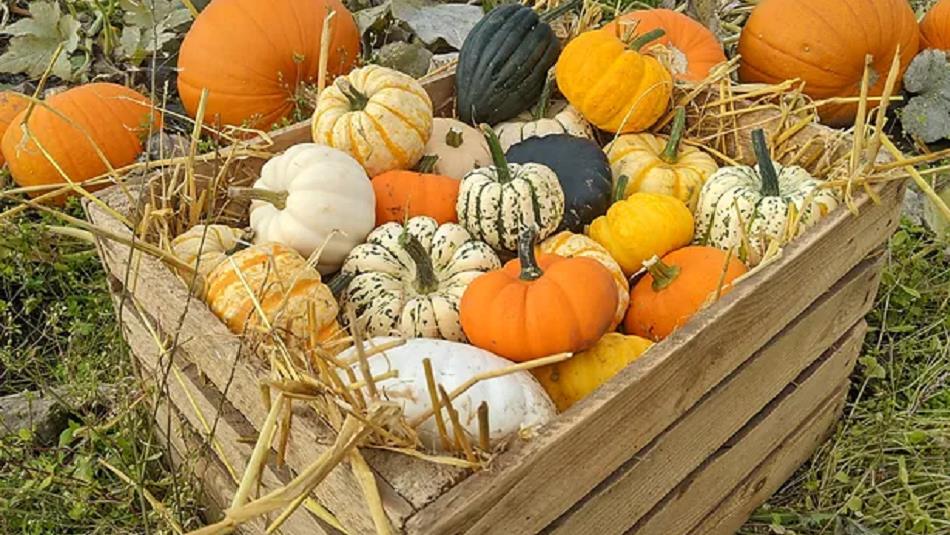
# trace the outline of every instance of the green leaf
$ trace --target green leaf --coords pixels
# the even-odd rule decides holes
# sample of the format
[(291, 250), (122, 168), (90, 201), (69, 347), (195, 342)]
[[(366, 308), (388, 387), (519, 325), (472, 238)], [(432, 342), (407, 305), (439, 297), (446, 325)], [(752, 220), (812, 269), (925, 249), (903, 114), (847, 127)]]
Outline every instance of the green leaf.
[(135, 63), (139, 63), (149, 54), (161, 49), (164, 45), (176, 39), (178, 35), (173, 30), (192, 20), (190, 13), (179, 0), (156, 0), (147, 2), (143, 0), (121, 0), (119, 4), (124, 11), (123, 28), (116, 54), (123, 59), (128, 59)]
[(880, 365), (876, 359), (872, 356), (866, 356), (859, 358), (859, 362), (864, 368), (864, 374), (867, 379), (882, 379), (886, 378), (886, 371), (884, 367)]
[(30, 2), (30, 17), (21, 19), (6, 28), (1, 32), (12, 36), (7, 50), (0, 58), (0, 72), (15, 74), (24, 73), (34, 78), (39, 78), (46, 70), (59, 46), (63, 44), (63, 51), (52, 66), (51, 74), (68, 81), (74, 80), (74, 73), (69, 60), (71, 54), (77, 50), (80, 40), (80, 22), (69, 14), (62, 14), (58, 4), (44, 1)]

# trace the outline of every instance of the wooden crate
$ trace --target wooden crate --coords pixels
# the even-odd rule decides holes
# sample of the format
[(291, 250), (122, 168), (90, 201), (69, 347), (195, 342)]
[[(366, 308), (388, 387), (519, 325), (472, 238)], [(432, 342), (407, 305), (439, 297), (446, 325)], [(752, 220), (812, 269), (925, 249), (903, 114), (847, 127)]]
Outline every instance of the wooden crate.
[[(761, 269), (583, 401), (555, 419), (530, 440), (519, 441), (493, 461), (489, 470), (473, 474), (389, 452), (369, 450), (364, 454), (376, 474), (385, 509), (399, 531), (412, 534), (487, 533), (732, 533), (810, 454), (838, 417), (866, 327), (862, 319), (873, 303), (883, 265), (880, 250), (898, 223), (904, 183), (893, 181), (878, 188), (879, 204), (864, 195), (856, 197), (858, 216), (840, 208), (787, 247), (779, 259)], [(159, 428), (167, 434), (172, 455), (198, 472), (204, 483), (211, 521), (228, 505), (252, 448), (250, 442), (267, 414), (258, 383), (267, 371), (243, 349), (242, 344), (164, 264), (115, 241), (100, 240), (99, 248), (126, 337), (146, 379), (159, 391)], [(339, 466), (314, 493), (309, 510), (299, 510), (282, 531), (293, 534), (337, 532), (313, 514), (321, 503), (352, 533), (373, 533), (373, 523), (356, 480), (346, 466)], [(294, 416), (286, 467), (267, 466), (262, 475), (262, 491), (282, 485), (332, 443), (332, 434), (321, 421), (300, 409)], [(130, 229), (94, 203), (85, 203), (89, 219), (101, 227), (129, 237)], [(443, 77), (426, 84), (438, 110), (451, 110), (452, 78)], [(133, 214), (136, 186), (130, 196), (114, 187), (101, 194), (101, 200), (121, 214)], [(276, 151), (309, 139), (309, 125), (297, 125), (273, 134)], [(263, 162), (249, 156), (228, 172), (253, 179)], [(200, 164), (199, 172), (214, 176), (218, 159)], [(244, 527), (250, 533), (261, 533), (264, 521)]]

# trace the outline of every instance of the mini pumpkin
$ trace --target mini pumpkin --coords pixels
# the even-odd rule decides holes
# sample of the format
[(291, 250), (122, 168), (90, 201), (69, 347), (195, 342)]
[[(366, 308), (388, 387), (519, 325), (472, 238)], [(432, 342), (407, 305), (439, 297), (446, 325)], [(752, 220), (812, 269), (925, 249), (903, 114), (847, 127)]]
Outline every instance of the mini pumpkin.
[(360, 162), (371, 177), (393, 169), (410, 169), (421, 159), (432, 131), (433, 111), (431, 100), (419, 82), (407, 75), (391, 69), (374, 65), (367, 65), (339, 78), (320, 94), (312, 121), (312, 135), (315, 142), (343, 150)]
[(499, 259), (489, 246), (473, 239), (463, 227), (452, 223), (441, 225), (430, 217), (421, 216), (409, 219), (405, 226), (397, 223), (387, 223), (373, 231), (367, 238), (367, 243), (358, 246), (351, 252), (343, 266), (341, 273), (353, 277), (342, 297), (341, 303), (344, 308), (352, 305), (370, 337), (398, 334), (408, 337), (440, 338), (455, 341), (466, 341), (459, 321), (459, 301), (470, 282), (486, 272), (500, 267)]
[(695, 211), (703, 184), (718, 168), (716, 161), (700, 149), (690, 146), (680, 146), (685, 124), (685, 110), (681, 107), (677, 111), (670, 136), (666, 138), (645, 133), (620, 135), (605, 148), (615, 183), (622, 175), (628, 178), (624, 198), (636, 192), (658, 193), (675, 197), (686, 203), (691, 211)]
[[(607, 214), (594, 220), (589, 229), (590, 237), (604, 247), (621, 266), (628, 277), (641, 270), (643, 261), (654, 256), (662, 255), (690, 243), (693, 238), (694, 220), (691, 212), (683, 202), (671, 196), (649, 193), (636, 193), (615, 203), (608, 209)], [(625, 190), (625, 178), (618, 184), (617, 197)]]
[(697, 82), (707, 78), (712, 68), (727, 60), (721, 44), (714, 34), (700, 23), (686, 15), (669, 9), (649, 9), (630, 11), (603, 27), (609, 31), (616, 31), (626, 24), (636, 25), (637, 32), (646, 33), (660, 28), (666, 33), (651, 44), (666, 47), (671, 55), (667, 64), (671, 69), (673, 75), (676, 79)]
[(739, 258), (751, 266), (758, 265), (772, 242), (782, 245), (802, 232), (838, 206), (838, 199), (833, 189), (823, 188), (820, 181), (799, 166), (783, 166), (772, 161), (763, 130), (757, 129), (751, 134), (758, 164), (755, 168), (746, 166), (724, 167), (711, 176), (702, 189), (697, 215), (697, 242), (727, 250), (737, 250)]
[(730, 291), (734, 280), (746, 273), (747, 269), (743, 263), (717, 248), (698, 246), (690, 246), (671, 252), (661, 259), (654, 257), (644, 263), (647, 272), (632, 289), (630, 297), (630, 308), (624, 322), (624, 332), (657, 341), (661, 340), (683, 325), (698, 311), (709, 302)]
[(454, 178), (461, 179), (474, 169), (491, 165), (492, 161), (490, 153), (483, 134), (478, 130), (455, 119), (436, 117), (433, 121), (432, 133), (424, 150), (425, 156), (433, 156), (437, 158), (432, 169), (433, 173)]
[[(210, 225), (196, 225), (174, 238), (171, 242), (172, 253), (180, 260), (196, 269), (202, 277), (207, 277), (218, 265), (226, 260), (228, 256), (237, 250), (241, 243), (249, 237), (244, 230), (219, 224)], [(190, 282), (190, 273), (179, 273), (186, 281)]]
[(458, 221), (477, 239), (487, 243), (496, 250), (513, 251), (517, 248), (519, 232), (525, 225), (536, 225), (542, 238), (552, 234), (560, 224), (564, 213), (565, 197), (555, 172), (548, 167), (537, 163), (508, 164), (495, 134), (488, 126), (482, 126), (495, 164), (491, 167), (479, 168), (469, 173), (461, 182), (457, 204)]
[(553, 76), (549, 75), (538, 104), (532, 110), (521, 113), (513, 119), (499, 124), (494, 127), (499, 139), (501, 147), (506, 151), (515, 144), (530, 138), (539, 137), (555, 134), (566, 134), (577, 137), (593, 139), (593, 132), (591, 126), (575, 108), (563, 101), (551, 102), (554, 80)]
[(461, 325), (472, 344), (514, 361), (525, 361), (563, 352), (582, 351), (592, 346), (611, 327), (617, 304), (616, 287), (610, 272), (596, 260), (582, 257), (566, 258), (554, 255), (535, 255), (536, 230), (526, 226), (520, 237), (517, 259), (510, 261), (500, 270), (493, 271), (474, 280), (462, 296), (460, 311)]
[(664, 34), (661, 30), (655, 30), (631, 40), (617, 35), (612, 31), (600, 29), (584, 32), (567, 44), (556, 65), (556, 76), (559, 89), (573, 106), (591, 123), (601, 129), (614, 133), (640, 132), (649, 128), (667, 111), (672, 92), (672, 76), (656, 58), (641, 54), (638, 49)]
[(348, 253), (368, 235), (375, 223), (375, 197), (372, 185), (363, 168), (348, 154), (326, 146), (306, 143), (294, 146), (267, 162), (253, 188), (230, 188), (231, 197), (253, 199), (250, 208), (250, 226), (255, 232), (255, 243), (275, 242), (289, 246), (307, 258), (320, 249), (317, 267), (323, 274), (338, 270)]
[(575, 234), (568, 231), (563, 231), (548, 238), (540, 244), (540, 248), (543, 253), (561, 256), (566, 258), (583, 257), (595, 260), (608, 269), (614, 280), (617, 291), (617, 309), (609, 330), (613, 330), (622, 322), (629, 304), (629, 285), (628, 280), (622, 269), (605, 248), (587, 236), (580, 234)]
[(451, 222), (457, 222), (456, 207), (460, 181), (450, 177), (431, 173), (437, 156), (425, 156), (415, 171), (392, 170), (373, 178), (372, 183), (376, 198), (376, 226), (389, 222), (402, 222), (411, 217), (422, 216), (432, 217), (440, 224)]
[(920, 27), (921, 49), (929, 49), (950, 50), (950, 0), (941, 0), (932, 6), (920, 23)]
[(605, 213), (610, 204), (612, 195), (610, 167), (606, 156), (599, 146), (593, 141), (564, 134), (553, 134), (545, 137), (532, 137), (516, 144), (509, 149), (506, 155), (507, 161), (516, 164), (534, 163), (543, 165), (555, 172), (564, 195), (564, 212), (559, 229), (580, 232), (592, 221)]
[[(29, 106), (29, 100), (22, 95), (12, 91), (2, 91), (0, 94), (0, 140), (2, 140), (4, 134), (13, 122), (14, 118)], [(0, 166), (3, 166), (5, 162), (2, 152), (0, 152)]]
[(631, 363), (638, 359), (652, 346), (653, 342), (645, 338), (610, 332), (606, 334), (592, 347), (577, 354), (565, 361), (532, 369), (532, 373), (537, 379), (555, 404), (559, 412), (565, 411), (579, 401), (585, 398)]
[[(339, 309), (329, 288), (322, 283), (320, 274), (296, 251), (280, 244), (266, 243), (252, 246), (236, 253), (216, 267), (208, 276), (206, 299), (211, 310), (236, 334), (257, 334), (270, 326), (290, 347), (305, 348), (312, 335), (319, 342), (327, 342), (342, 333), (336, 320)], [(314, 310), (313, 325), (317, 332), (311, 334), (310, 327), (309, 310)]]

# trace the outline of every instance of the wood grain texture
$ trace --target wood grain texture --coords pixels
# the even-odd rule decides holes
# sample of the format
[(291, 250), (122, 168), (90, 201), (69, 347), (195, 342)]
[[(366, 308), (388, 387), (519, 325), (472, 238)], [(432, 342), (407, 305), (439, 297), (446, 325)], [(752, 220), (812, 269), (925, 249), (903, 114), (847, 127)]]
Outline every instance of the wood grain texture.
[(650, 511), (671, 489), (752, 419), (790, 383), (812, 363), (864, 316), (873, 303), (883, 261), (879, 254), (860, 264), (731, 375), (711, 391), (680, 419), (554, 522), (545, 529), (545, 533), (568, 535), (585, 530), (604, 534), (621, 532)]
[[(791, 383), (780, 395), (701, 466), (675, 488), (645, 517), (638, 522), (628, 533), (639, 535), (667, 535), (671, 533), (687, 533), (732, 492), (737, 482), (742, 480), (775, 451), (798, 437), (825, 408), (838, 405), (847, 391), (849, 378), (867, 330), (866, 325), (862, 319), (816, 362)], [(605, 533), (624, 533), (626, 526), (617, 525)], [(787, 448), (786, 455), (798, 457), (799, 451)], [(753, 508), (759, 504), (746, 500), (746, 507)]]
[[(593, 394), (544, 428), (534, 440), (519, 445), (498, 457), (491, 471), (472, 475), (411, 519), (407, 525), (409, 533), (455, 533), (534, 532), (544, 528), (649, 443), (774, 336), (890, 235), (898, 222), (903, 183), (892, 182), (880, 188), (880, 205), (863, 196), (857, 199), (860, 217), (838, 209), (787, 247), (781, 257), (736, 286), (734, 290), (632, 364)], [(565, 466), (571, 466), (571, 484), (551, 485), (550, 481), (563, 481)], [(597, 451), (597, 462), (577, 463)]]

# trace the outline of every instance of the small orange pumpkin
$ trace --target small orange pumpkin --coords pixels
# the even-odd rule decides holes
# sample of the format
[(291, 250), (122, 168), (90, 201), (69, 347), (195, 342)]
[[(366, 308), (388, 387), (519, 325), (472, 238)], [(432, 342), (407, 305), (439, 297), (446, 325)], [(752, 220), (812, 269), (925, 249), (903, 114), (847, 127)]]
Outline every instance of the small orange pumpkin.
[(460, 319), (463, 330), (472, 344), (514, 361), (526, 361), (564, 352), (582, 351), (594, 345), (610, 328), (617, 305), (616, 287), (610, 272), (596, 260), (582, 257), (566, 258), (555, 255), (535, 255), (536, 230), (529, 227), (521, 232), (518, 248), (519, 258), (508, 262), (502, 269), (479, 276), (467, 288), (460, 303)]
[[(15, 117), (28, 106), (29, 101), (20, 94), (12, 91), (2, 91), (0, 94), (0, 140), (8, 128), (12, 124)], [(0, 166), (4, 165), (5, 160), (1, 151), (0, 154)]]
[(664, 30), (665, 34), (651, 44), (667, 47), (672, 54), (670, 64), (674, 78), (690, 81), (700, 81), (706, 78), (713, 67), (727, 60), (720, 42), (712, 32), (700, 23), (686, 15), (667, 9), (634, 10), (608, 24), (603, 28), (610, 31), (615, 31), (618, 25), (622, 27), (626, 23), (636, 24), (637, 32), (645, 33), (658, 29)]
[(656, 341), (661, 340), (684, 324), (714, 296), (724, 294), (731, 290), (731, 282), (748, 271), (745, 264), (730, 256), (727, 263), (727, 253), (717, 248), (702, 246), (690, 246), (672, 252), (660, 259), (656, 257), (643, 263), (648, 271), (634, 287), (631, 293), (631, 304), (624, 322), (624, 332)]
[(950, 50), (950, 0), (939, 0), (928, 12), (920, 23), (921, 49), (929, 49)]
[(402, 223), (410, 218), (418, 216), (430, 216), (440, 224), (458, 221), (456, 207), (460, 181), (447, 176), (431, 174), (432, 168), (438, 156), (425, 156), (417, 167), (417, 171), (392, 170), (374, 177), (372, 183), (376, 198), (376, 227), (388, 222)]
[[(29, 130), (72, 182), (81, 182), (107, 173), (108, 167), (101, 157), (100, 151), (112, 168), (120, 168), (134, 162), (143, 149), (142, 141), (150, 132), (160, 131), (161, 119), (148, 98), (131, 89), (113, 83), (93, 83), (80, 86), (55, 95), (46, 100), (45, 106), (35, 106), (28, 122)], [(22, 187), (64, 183), (62, 176), (33, 140), (25, 139), (21, 128), (8, 128), (3, 137), (2, 151), (15, 182)], [(14, 118), (12, 124), (20, 124), (25, 118), (26, 109)], [(60, 115), (67, 117), (70, 123), (63, 119)]]

